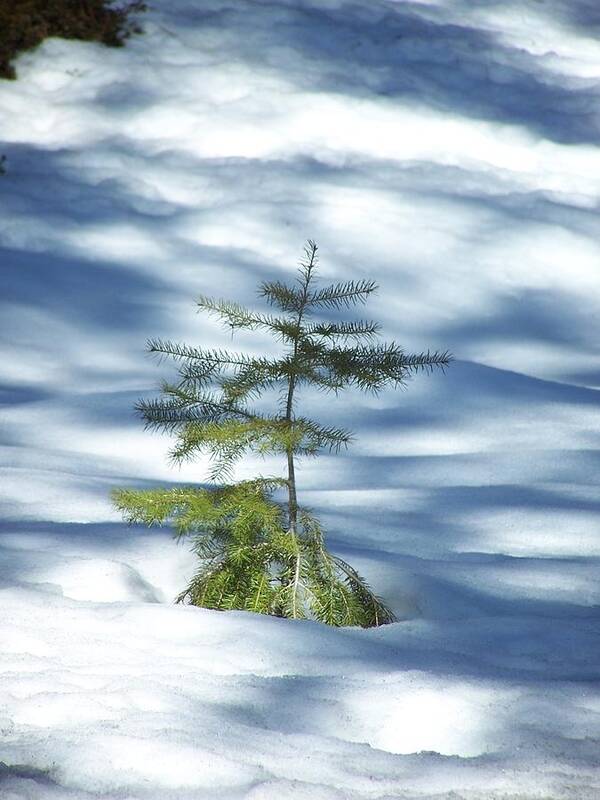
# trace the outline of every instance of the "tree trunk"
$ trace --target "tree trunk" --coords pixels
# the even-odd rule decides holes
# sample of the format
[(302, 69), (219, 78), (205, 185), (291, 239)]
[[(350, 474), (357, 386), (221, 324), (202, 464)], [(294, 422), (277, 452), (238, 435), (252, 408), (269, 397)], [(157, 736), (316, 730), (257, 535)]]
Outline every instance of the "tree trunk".
[[(295, 537), (297, 530), (297, 502), (295, 472), (294, 457), (293, 450), (290, 445), (287, 450), (288, 478), (288, 516), (290, 533)], [(293, 399), (294, 387), (294, 376), (292, 375), (289, 382), (286, 411), (286, 420), (290, 426), (292, 422)]]
[[(297, 533), (297, 513), (298, 507), (297, 502), (294, 457), (292, 446), (287, 449), (288, 475), (288, 504), (289, 526), (290, 532), (295, 539)], [(311, 243), (310, 259), (306, 270), (304, 283), (302, 287), (302, 302), (298, 312), (297, 324), (298, 330), (293, 346), (292, 363), (296, 362), (298, 355), (298, 345), (302, 320), (308, 299), (312, 271), (314, 267), (317, 248), (315, 244)], [(295, 376), (292, 371), (289, 378), (285, 420), (291, 427), (293, 414), (293, 398), (295, 387)]]

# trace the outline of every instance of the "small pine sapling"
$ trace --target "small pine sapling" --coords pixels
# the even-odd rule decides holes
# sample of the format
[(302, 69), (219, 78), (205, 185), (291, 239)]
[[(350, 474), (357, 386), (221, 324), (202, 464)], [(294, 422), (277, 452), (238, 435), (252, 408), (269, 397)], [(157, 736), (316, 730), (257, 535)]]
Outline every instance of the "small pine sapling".
[[(338, 452), (352, 441), (349, 430), (324, 425), (296, 413), (297, 389), (308, 385), (336, 395), (347, 387), (375, 393), (387, 386), (401, 387), (412, 373), (446, 366), (451, 359), (448, 353), (405, 354), (397, 344), (376, 342), (380, 325), (371, 321), (323, 321), (321, 314), (328, 310), (342, 311), (364, 302), (378, 288), (372, 280), (349, 281), (321, 287), (316, 281), (317, 245), (309, 240), (294, 283), (290, 285), (275, 281), (261, 283), (260, 296), (274, 309), (273, 313), (254, 312), (236, 303), (200, 297), (198, 308), (222, 321), (229, 329), (265, 330), (285, 346), (281, 357), (255, 356), (158, 340), (148, 341), (148, 352), (175, 360), (179, 379), (162, 385), (162, 398), (139, 401), (136, 408), (148, 428), (168, 431), (177, 437), (171, 455), (179, 463), (205, 451), (210, 455), (212, 488), (184, 488), (149, 490), (118, 490), (113, 493), (114, 502), (130, 523), (172, 524), (177, 538), (190, 537), (201, 566), (177, 601), (214, 609), (240, 609), (289, 618), (311, 618), (333, 626), (376, 626), (394, 621), (394, 616), (351, 565), (327, 550), (319, 520), (298, 505), (295, 467), (297, 456), (314, 455), (322, 451)], [(287, 461), (286, 476), (232, 482), (234, 463), (248, 451), (264, 455), (279, 454)], [(259, 411), (250, 404), (270, 390), (279, 390), (279, 401), (271, 414)], [(282, 488), (288, 499), (276, 503), (273, 493)]]

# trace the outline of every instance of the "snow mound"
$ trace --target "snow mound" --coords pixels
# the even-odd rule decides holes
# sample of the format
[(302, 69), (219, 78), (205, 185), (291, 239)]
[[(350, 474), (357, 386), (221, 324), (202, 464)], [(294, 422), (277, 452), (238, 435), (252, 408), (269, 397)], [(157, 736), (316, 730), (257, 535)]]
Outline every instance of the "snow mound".
[(106, 559), (81, 559), (72, 559), (60, 566), (38, 573), (35, 577), (36, 582), (57, 586), (65, 597), (77, 600), (100, 602), (136, 601), (161, 602), (160, 593), (153, 587), (134, 569), (129, 565)]

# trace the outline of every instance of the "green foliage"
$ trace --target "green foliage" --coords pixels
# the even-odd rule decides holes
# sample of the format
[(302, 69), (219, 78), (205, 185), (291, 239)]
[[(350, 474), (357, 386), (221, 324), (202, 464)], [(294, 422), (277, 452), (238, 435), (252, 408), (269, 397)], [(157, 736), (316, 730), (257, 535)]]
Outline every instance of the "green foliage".
[[(176, 438), (170, 455), (177, 463), (205, 452), (211, 459), (210, 479), (215, 482), (231, 481), (235, 464), (246, 452), (283, 455), (287, 461), (286, 478), (263, 478), (202, 489), (195, 488), (143, 491), (121, 490), (114, 493), (115, 503), (130, 523), (171, 524), (178, 538), (189, 537), (202, 566), (177, 600), (215, 609), (241, 609), (291, 618), (312, 618), (331, 625), (377, 626), (394, 620), (392, 614), (348, 563), (326, 551), (319, 522), (296, 502), (295, 458), (325, 451), (338, 452), (353, 440), (350, 431), (324, 425), (294, 413), (298, 387), (313, 386), (333, 395), (351, 387), (375, 394), (387, 385), (402, 386), (411, 374), (447, 365), (451, 357), (446, 353), (406, 354), (396, 342), (377, 343), (378, 324), (369, 320), (327, 322), (317, 317), (324, 310), (343, 310), (365, 302), (377, 287), (373, 281), (344, 282), (322, 287), (316, 285), (317, 245), (309, 241), (294, 285), (264, 281), (259, 292), (276, 313), (255, 312), (232, 302), (200, 297), (198, 308), (220, 320), (227, 329), (266, 330), (284, 345), (281, 357), (254, 356), (154, 339), (148, 342), (148, 350), (160, 359), (169, 358), (176, 362), (177, 381), (162, 384), (162, 397), (139, 401), (136, 407), (149, 429), (166, 430)], [(276, 392), (273, 413), (261, 413), (251, 404), (267, 392)], [(271, 496), (277, 488), (287, 491), (287, 503), (277, 503)]]
[(21, 52), (33, 48), (49, 37), (59, 37), (71, 39), (98, 41), (110, 46), (121, 46), (131, 34), (140, 32), (140, 28), (131, 18), (131, 13), (146, 10), (146, 4), (140, 0), (131, 0), (117, 5), (111, 0), (0, 0), (0, 78), (14, 79), (16, 75), (11, 62)]
[(0, 155), (0, 175), (5, 175), (6, 173), (6, 165), (7, 159), (6, 155)]
[(280, 479), (260, 479), (212, 489), (187, 488), (170, 490), (117, 490), (113, 495), (115, 504), (129, 522), (149, 525), (171, 523), (178, 538), (188, 537), (202, 565), (176, 601), (214, 609), (237, 609), (292, 618), (313, 618), (331, 625), (361, 625), (367, 627), (392, 621), (393, 616), (371, 592), (356, 571), (345, 562), (326, 551), (319, 522), (306, 512), (301, 514), (297, 537), (290, 536), (283, 507), (270, 498), (271, 491), (287, 483)]

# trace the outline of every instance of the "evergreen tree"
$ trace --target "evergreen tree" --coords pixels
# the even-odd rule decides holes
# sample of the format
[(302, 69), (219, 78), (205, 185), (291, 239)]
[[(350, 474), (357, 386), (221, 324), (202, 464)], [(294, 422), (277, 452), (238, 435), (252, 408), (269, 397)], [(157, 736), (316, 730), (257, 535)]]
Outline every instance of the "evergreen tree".
[[(324, 321), (320, 315), (327, 310), (341, 311), (365, 302), (378, 286), (371, 280), (349, 281), (321, 287), (316, 281), (317, 245), (309, 240), (294, 283), (290, 285), (275, 281), (261, 283), (260, 295), (274, 310), (269, 313), (255, 312), (235, 303), (201, 297), (198, 302), (199, 309), (221, 320), (229, 329), (266, 330), (282, 343), (285, 351), (277, 358), (195, 347), (157, 339), (148, 342), (148, 350), (160, 357), (169, 357), (177, 363), (178, 380), (162, 384), (162, 398), (139, 401), (137, 409), (149, 428), (167, 431), (176, 436), (171, 455), (177, 463), (203, 452), (210, 454), (212, 488), (180, 488), (165, 490), (117, 490), (113, 500), (129, 522), (149, 525), (171, 522), (177, 537), (190, 537), (200, 561), (200, 569), (176, 600), (214, 609), (240, 609), (292, 618), (313, 618), (334, 626), (358, 625), (368, 627), (390, 622), (395, 618), (352, 566), (326, 549), (318, 520), (298, 505), (295, 469), (296, 458), (325, 451), (338, 452), (352, 441), (349, 430), (324, 425), (296, 413), (297, 390), (306, 385), (334, 394), (351, 387), (375, 394), (387, 385), (402, 386), (412, 373), (447, 366), (451, 357), (446, 353), (405, 354), (396, 343), (378, 343), (379, 324), (371, 321)], [(247, 451), (263, 454), (280, 454), (287, 463), (287, 476), (232, 482), (233, 465)], [(273, 413), (262, 413), (251, 404), (271, 389), (281, 392)], [(287, 502), (276, 502), (271, 495), (280, 488), (287, 494)]]

